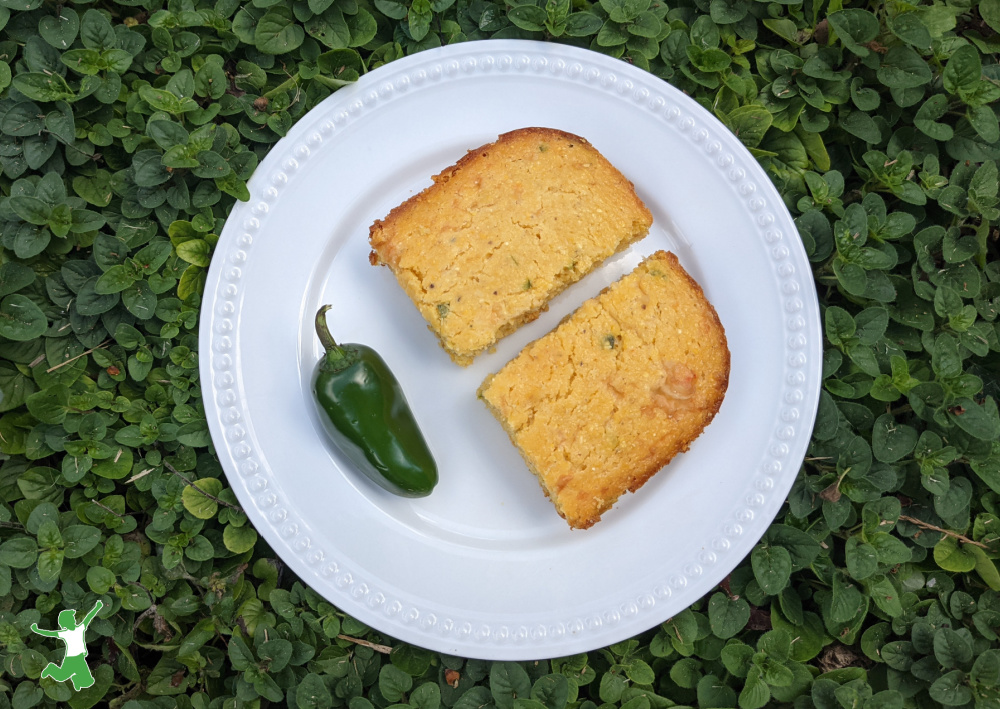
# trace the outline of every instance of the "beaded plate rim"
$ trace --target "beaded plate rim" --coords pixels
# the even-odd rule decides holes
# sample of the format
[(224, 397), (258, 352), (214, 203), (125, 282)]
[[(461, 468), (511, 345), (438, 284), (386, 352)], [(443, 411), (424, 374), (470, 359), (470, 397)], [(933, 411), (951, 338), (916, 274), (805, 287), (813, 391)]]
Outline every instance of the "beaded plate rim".
[[(809, 264), (791, 216), (762, 168), (723, 124), (683, 93), (649, 73), (596, 52), (555, 44), (522, 40), (482, 40), (433, 49), (386, 64), (330, 96), (295, 124), (288, 135), (275, 144), (249, 180), (250, 202), (235, 205), (220, 236), (206, 282), (200, 329), (201, 371), (209, 429), (228, 480), (256, 528), (288, 565), (336, 606), (382, 632), (414, 644), (446, 653), (493, 660), (551, 657), (585, 651), (631, 637), (669, 618), (663, 608), (685, 598), (684, 608), (711, 590), (755, 545), (789, 493), (808, 445), (819, 399), (822, 351), (818, 301)], [(531, 623), (455, 616), (440, 608), (396, 598), (360, 570), (338, 561), (309, 537), (307, 521), (293, 519), (254, 450), (237, 397), (232, 347), (239, 320), (237, 305), (242, 270), (251, 256), (254, 238), (283, 190), (294, 184), (297, 171), (335, 133), (388, 102), (443, 81), (501, 73), (542, 75), (557, 81), (575, 82), (631, 100), (637, 109), (651, 111), (694, 144), (726, 179), (752, 215), (780, 286), (785, 318), (784, 388), (764, 460), (757, 462), (740, 506), (723, 517), (714, 536), (680, 568), (647, 589), (614, 600), (602, 612)]]

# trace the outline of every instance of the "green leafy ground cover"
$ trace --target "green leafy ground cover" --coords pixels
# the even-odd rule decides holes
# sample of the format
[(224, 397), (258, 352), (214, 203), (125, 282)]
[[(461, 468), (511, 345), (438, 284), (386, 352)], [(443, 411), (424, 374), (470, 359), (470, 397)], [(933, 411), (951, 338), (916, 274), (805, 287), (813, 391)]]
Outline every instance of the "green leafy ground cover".
[[(1000, 707), (1000, 416), (998, 205), (1000, 0), (758, 2), (750, 0), (528, 0), (516, 5), (484, 0), (141, 0), (57, 3), (50, 0), (0, 0), (0, 659), (0, 707), (109, 705), (130, 709), (264, 706), (435, 709), (659, 709), (672, 706), (897, 709), (901, 707)], [(734, 130), (767, 169), (796, 219), (814, 270), (825, 323), (824, 387), (811, 448), (791, 495), (763, 540), (719, 589), (667, 622), (632, 640), (584, 655), (526, 663), (487, 663), (437, 655), (383, 637), (343, 614), (298, 582), (248, 524), (212, 452), (201, 403), (196, 336), (200, 295), (217, 233), (261, 157), (295, 120), (333, 91), (386, 62), (440, 44), (493, 37), (547, 39), (591, 48), (641, 66), (686, 91)], [(39, 674), (63, 649), (29, 631), (31, 623), (52, 628), (61, 607), (90, 608), (98, 598), (105, 606), (87, 634), (97, 685), (78, 693)]]

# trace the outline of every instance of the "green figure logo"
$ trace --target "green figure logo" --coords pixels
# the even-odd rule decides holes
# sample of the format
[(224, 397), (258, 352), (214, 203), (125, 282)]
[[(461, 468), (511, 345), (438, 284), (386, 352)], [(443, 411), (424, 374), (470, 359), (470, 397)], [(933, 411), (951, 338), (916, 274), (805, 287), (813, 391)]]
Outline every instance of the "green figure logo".
[(75, 609), (64, 609), (58, 615), (58, 621), (63, 630), (43, 630), (38, 628), (37, 624), (32, 624), (30, 629), (37, 634), (47, 637), (58, 637), (66, 644), (65, 656), (61, 667), (51, 662), (41, 671), (41, 677), (50, 677), (61, 682), (71, 679), (76, 691), (94, 686), (95, 680), (85, 659), (88, 653), (85, 641), (85, 633), (87, 627), (104, 605), (99, 599), (92, 610), (88, 613), (80, 624), (75, 623)]

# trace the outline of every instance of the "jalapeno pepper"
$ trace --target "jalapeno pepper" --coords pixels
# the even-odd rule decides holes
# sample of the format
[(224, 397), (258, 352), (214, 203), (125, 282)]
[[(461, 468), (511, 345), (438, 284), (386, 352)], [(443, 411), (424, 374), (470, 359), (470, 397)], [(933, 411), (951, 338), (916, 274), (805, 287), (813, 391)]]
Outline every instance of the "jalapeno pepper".
[(333, 426), (330, 432), (338, 448), (369, 478), (387, 490), (406, 497), (421, 497), (430, 494), (438, 479), (436, 464), (396, 378), (380, 355), (370, 347), (354, 343), (338, 345), (330, 334), (325, 317), (331, 305), (324, 305), (318, 311), (315, 321), (316, 332), (325, 350), (325, 355), (318, 365), (313, 387), (317, 401)]

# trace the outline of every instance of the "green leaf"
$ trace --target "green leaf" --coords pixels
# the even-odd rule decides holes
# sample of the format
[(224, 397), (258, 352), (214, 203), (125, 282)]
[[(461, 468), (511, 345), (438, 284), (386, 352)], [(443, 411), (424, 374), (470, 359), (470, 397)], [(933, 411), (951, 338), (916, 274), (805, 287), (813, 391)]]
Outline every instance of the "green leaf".
[(74, 43), (80, 28), (80, 22), (78, 14), (72, 9), (64, 7), (59, 9), (58, 14), (54, 15), (47, 15), (40, 18), (38, 28), (39, 34), (48, 44), (57, 49), (62, 50), (68, 49)]
[(35, 103), (28, 101), (23, 101), (16, 104), (7, 111), (0, 120), (0, 129), (5, 134), (18, 137), (24, 137), (36, 134), (44, 129), (44, 112)]
[[(410, 694), (408, 703), (417, 709), (440, 709), (441, 705), (441, 691), (438, 684), (431, 682), (425, 682), (413, 690)], [(544, 705), (549, 709), (561, 709), (565, 704), (556, 706)]]
[(773, 120), (772, 114), (764, 107), (752, 104), (748, 104), (734, 109), (726, 115), (724, 122), (735, 135), (748, 147), (757, 147), (762, 140)]
[(179, 145), (187, 145), (189, 134), (187, 130), (179, 123), (174, 121), (161, 119), (162, 120), (153, 120), (148, 123), (146, 129), (147, 135), (151, 138), (162, 148), (166, 150)]
[(751, 613), (749, 604), (743, 598), (731, 599), (722, 593), (714, 593), (709, 602), (709, 621), (713, 634), (717, 637), (725, 639), (733, 637), (745, 627), (750, 618)]
[(28, 72), (13, 77), (12, 85), (26, 97), (32, 100), (46, 102), (52, 102), (75, 98), (75, 94), (66, 82), (64, 78), (58, 74), (49, 74), (38, 72)]
[(395, 20), (401, 20), (405, 18), (407, 13), (407, 6), (397, 0), (375, 0), (374, 5), (379, 11), (389, 18)]
[(850, 582), (839, 573), (834, 576), (833, 590), (831, 600), (829, 619), (835, 623), (847, 623), (856, 617), (866, 604), (866, 600), (864, 596), (859, 590), (857, 585)]
[(228, 654), (230, 661), (235, 669), (242, 672), (256, 662), (254, 655), (244, 640), (240, 637), (234, 634), (228, 644)]
[(856, 324), (853, 317), (844, 309), (836, 306), (832, 306), (827, 309), (825, 315), (825, 330), (827, 338), (832, 345), (840, 347), (846, 345), (854, 338), (856, 331)]
[(48, 327), (48, 321), (41, 309), (31, 300), (26, 296), (18, 294), (13, 294), (5, 296), (0, 303), (0, 336), (16, 341), (29, 341), (42, 335)]
[(430, 30), (431, 22), (433, 15), (429, 0), (412, 0), (407, 17), (409, 31), (414, 40), (419, 41), (425, 38)]
[(751, 555), (751, 562), (755, 577), (763, 592), (769, 595), (777, 595), (788, 583), (792, 567), (791, 555), (788, 550), (780, 546), (765, 546), (757, 545)]
[(484, 686), (475, 686), (464, 692), (455, 703), (454, 709), (482, 709), (493, 706), (490, 690)]
[(162, 164), (160, 154), (154, 150), (143, 150), (136, 153), (132, 163), (132, 167), (135, 184), (141, 187), (154, 187), (163, 183), (170, 179), (170, 175)]
[(67, 527), (61, 532), (65, 546), (65, 557), (72, 559), (81, 557), (98, 545), (101, 539), (101, 531), (95, 527), (84, 525), (72, 525)]
[(884, 307), (873, 306), (861, 311), (856, 317), (857, 337), (861, 344), (868, 345), (876, 345), (884, 335), (889, 321), (888, 311)]
[(978, 8), (981, 16), (986, 23), (990, 27), (996, 32), (1000, 33), (1000, 0), (981, 0)]
[(956, 50), (948, 61), (942, 74), (943, 87), (950, 93), (954, 94), (964, 91), (969, 91), (979, 83), (982, 72), (982, 63), (978, 52), (973, 45), (965, 45)]
[[(148, 320), (153, 317), (157, 303), (157, 299), (149, 284), (146, 280), (138, 280), (121, 293), (122, 303), (130, 313), (141, 320)], [(180, 291), (178, 286), (178, 296), (184, 298)]]
[(973, 649), (971, 641), (965, 636), (950, 628), (941, 628), (935, 632), (933, 641), (934, 655), (938, 662), (945, 668), (952, 668), (964, 665), (972, 661), (973, 657)]
[(361, 47), (372, 41), (376, 35), (378, 30), (378, 25), (376, 20), (373, 15), (361, 7), (357, 13), (347, 16), (345, 20), (350, 30), (350, 47)]
[(872, 450), (876, 459), (882, 462), (891, 463), (898, 461), (911, 453), (916, 446), (918, 435), (916, 430), (910, 426), (898, 423), (891, 414), (884, 414), (875, 421), (872, 434)]
[(877, 124), (871, 116), (864, 112), (855, 110), (848, 113), (842, 119), (840, 124), (841, 128), (851, 134), (863, 140), (867, 143), (874, 144), (881, 142), (881, 132)]
[[(791, 669), (777, 662), (765, 662), (764, 667), (763, 680), (773, 688), (784, 687), (791, 685), (794, 680), (794, 674)], [(772, 694), (776, 691), (772, 688)]]
[(514, 699), (518, 697), (530, 697), (531, 682), (527, 673), (521, 665), (513, 662), (496, 662), (490, 668), (490, 691), (497, 707), (501, 709), (513, 709)]
[(223, 534), (223, 540), (226, 548), (233, 553), (240, 554), (244, 553), (252, 549), (256, 544), (258, 537), (257, 533), (253, 528), (248, 525), (237, 527), (231, 524), (225, 526)]
[(965, 683), (965, 674), (960, 670), (953, 670), (934, 681), (928, 691), (931, 698), (945, 706), (964, 706), (972, 701), (972, 693), (970, 689)]
[[(537, 701), (532, 699), (516, 698), (514, 701), (514, 709), (545, 709), (544, 705)], [(648, 701), (643, 697), (637, 698), (645, 701), (648, 709)]]
[(789, 552), (793, 571), (805, 568), (812, 564), (822, 550), (819, 542), (806, 532), (784, 524), (771, 524), (763, 539), (772, 546), (781, 546)]
[(873, 575), (878, 570), (878, 557), (875, 548), (864, 542), (857, 536), (851, 536), (845, 546), (845, 560), (848, 572), (854, 579), (863, 580)]
[(700, 706), (709, 707), (728, 707), (735, 706), (737, 699), (735, 692), (726, 684), (715, 675), (709, 674), (700, 679), (697, 686), (697, 699)]
[[(977, 169), (969, 185), (970, 192), (980, 195), (994, 197), (1000, 192), (1000, 184), (997, 179), (998, 173), (998, 168), (996, 162), (986, 162)], [(947, 247), (950, 241), (949, 237), (951, 232), (946, 236), (945, 245)], [(955, 262), (963, 259), (959, 257), (954, 257), (948, 260)], [(969, 256), (974, 255), (970, 252)]]
[(133, 454), (131, 449), (127, 447), (116, 447), (114, 452), (110, 457), (98, 462), (93, 466), (92, 471), (96, 476), (116, 480), (126, 477), (131, 472), (133, 464)]
[(511, 22), (522, 29), (530, 31), (543, 31), (547, 17), (546, 11), (536, 5), (520, 5), (512, 7), (508, 12), (507, 15)]
[(131, 66), (133, 60), (132, 56), (129, 52), (119, 49), (109, 49), (101, 53), (101, 60), (107, 67), (110, 71), (119, 74), (124, 74)]
[(95, 284), (95, 291), (99, 294), (106, 294), (119, 293), (132, 285), (141, 276), (135, 272), (134, 268), (123, 264), (119, 264), (111, 267), (103, 274), (98, 278)]
[(636, 18), (649, 7), (649, 2), (642, 0), (600, 0), (600, 5), (608, 14), (610, 20), (617, 23), (625, 23), (630, 22)]
[(10, 198), (9, 206), (20, 218), (29, 223), (41, 226), (47, 225), (51, 217), (52, 209), (48, 203), (38, 198), (24, 195), (15, 195)]
[(900, 598), (901, 593), (886, 576), (878, 576), (866, 583), (867, 590), (876, 605), (891, 618), (896, 618), (902, 616), (904, 612)]
[(599, 698), (605, 703), (612, 703), (619, 702), (627, 685), (627, 679), (618, 673), (608, 672), (602, 676), (599, 687)]
[(333, 5), (325, 11), (322, 15), (318, 15), (305, 23), (304, 28), (310, 35), (328, 47), (335, 49), (347, 48), (350, 44), (351, 38), (351, 33), (343, 14), (337, 6)]
[[(143, 86), (139, 90), (139, 96), (155, 110), (162, 111), (178, 116), (188, 111), (198, 109), (198, 104), (188, 97), (179, 97), (170, 91)], [(155, 154), (159, 158), (155, 151), (149, 151)]]
[(231, 196), (241, 201), (249, 201), (250, 195), (246, 182), (233, 172), (223, 177), (216, 177), (214, 180), (215, 185), (222, 191)]
[(752, 666), (752, 659), (754, 655), (754, 650), (749, 646), (737, 640), (733, 640), (726, 644), (722, 649), (720, 658), (726, 669), (736, 677), (746, 677)]
[[(900, 540), (887, 532), (881, 532), (870, 535), (869, 544), (875, 549), (879, 562), (891, 566), (911, 561), (911, 550)], [(882, 498), (879, 502), (886, 502), (891, 503), (893, 498)], [(879, 524), (880, 528), (886, 520), (882, 520)], [(898, 518), (898, 509), (895, 514)]]
[(100, 207), (104, 207), (110, 204), (113, 194), (109, 172), (98, 170), (92, 177), (78, 176), (73, 179), (72, 185), (75, 193), (90, 204)]
[(861, 57), (868, 56), (869, 50), (863, 46), (875, 38), (879, 32), (879, 21), (871, 12), (859, 9), (847, 9), (831, 13), (826, 18), (846, 47), (851, 51)]
[[(143, 611), (150, 607), (151, 603), (150, 594), (140, 586), (131, 582), (126, 588), (116, 589), (116, 592), (120, 599), (124, 609), (135, 611)], [(155, 676), (151, 672), (151, 677)]]
[(1000, 438), (1000, 417), (998, 417), (996, 404), (992, 399), (988, 399), (984, 404), (979, 404), (967, 397), (963, 397), (956, 400), (949, 410), (948, 415), (949, 420), (971, 436), (986, 441), (992, 441)]
[(146, 274), (154, 273), (160, 269), (168, 260), (171, 252), (171, 243), (165, 239), (159, 238), (155, 238), (132, 256), (132, 260), (136, 263), (139, 269)]
[(204, 239), (193, 239), (177, 245), (177, 255), (189, 263), (206, 268), (211, 260), (210, 252), (212, 247)]
[(59, 577), (64, 561), (64, 553), (62, 549), (43, 549), (39, 554), (37, 570), (39, 577), (42, 581), (47, 582), (56, 581)]
[(355, 49), (333, 49), (318, 56), (317, 61), (317, 65), (321, 71), (331, 74), (338, 74), (345, 70), (352, 70), (358, 74), (364, 73), (364, 64), (360, 56)]
[(198, 165), (194, 166), (193, 174), (202, 178), (210, 178), (223, 177), (231, 171), (229, 164), (221, 155), (212, 151), (203, 151), (197, 155)]
[(963, 546), (952, 536), (945, 536), (935, 545), (933, 556), (938, 566), (947, 571), (958, 572), (970, 572), (976, 567), (976, 556)]
[(299, 709), (331, 709), (333, 705), (333, 697), (320, 675), (310, 672), (299, 681), (295, 689), (295, 699)]
[(92, 49), (74, 49), (63, 53), (60, 58), (63, 63), (72, 70), (77, 73), (86, 76), (97, 76), (102, 70), (101, 54), (98, 50)]
[(992, 446), (992, 450), (991, 454), (988, 458), (981, 460), (975, 460), (970, 463), (970, 466), (980, 479), (984, 482), (995, 492), (1000, 493), (1000, 443), (994, 442)]
[(212, 519), (218, 511), (218, 503), (216, 499), (223, 488), (222, 482), (216, 478), (204, 478), (194, 481), (193, 485), (186, 485), (182, 492), (182, 500), (184, 508), (198, 519)]
[(969, 123), (980, 137), (988, 143), (996, 143), (1000, 138), (1000, 121), (990, 106), (973, 106), (968, 109), (966, 113), (966, 117)]
[(712, 21), (718, 24), (729, 24), (736, 23), (744, 19), (749, 12), (752, 3), (747, 0), (712, 0), (710, 7), (710, 14)]
[(933, 41), (929, 31), (921, 19), (919, 12), (904, 12), (889, 18), (889, 27), (894, 34), (905, 42), (920, 50), (926, 51), (930, 49)]
[(882, 58), (881, 65), (877, 71), (878, 80), (887, 87), (901, 89), (921, 86), (930, 82), (933, 76), (931, 71), (927, 64), (912, 48), (904, 46), (896, 46), (889, 50), (887, 54)]
[[(311, 12), (315, 14), (320, 14), (326, 10), (333, 2), (330, 0), (309, 0), (308, 5)], [(392, 19), (401, 19), (399, 16)]]
[(766, 683), (763, 678), (763, 674), (758, 667), (754, 666), (751, 668), (738, 700), (740, 709), (760, 709), (766, 705), (772, 696)]
[(877, 109), (881, 102), (881, 98), (876, 90), (869, 88), (862, 88), (864, 82), (859, 76), (851, 81), (851, 98), (857, 108), (863, 111), (873, 111)]
[[(27, 397), (35, 391), (36, 387), (32, 379), (26, 376), (12, 363), (0, 361), (0, 412), (10, 411), (19, 407), (24, 403)], [(10, 451), (3, 449), (6, 454)]]
[(574, 37), (584, 37), (594, 35), (600, 30), (603, 23), (601, 19), (593, 13), (580, 11), (571, 13), (567, 16), (565, 32), (567, 36)]
[(99, 11), (92, 9), (88, 9), (83, 16), (80, 28), (80, 38), (86, 48), (104, 50), (115, 49), (117, 42), (117, 37), (109, 20)]
[(531, 688), (531, 698), (543, 704), (549, 709), (564, 709), (566, 702), (569, 697), (569, 683), (565, 676), (560, 674), (549, 674), (538, 678)]
[(20, 290), (25, 287), (34, 283), (36, 279), (36, 275), (34, 270), (15, 261), (8, 261), (0, 266), (0, 297), (6, 296)]
[(773, 628), (779, 630), (785, 630), (792, 639), (790, 658), (797, 662), (805, 662), (817, 656), (832, 640), (826, 632), (821, 617), (814, 612), (803, 612), (801, 624), (794, 625), (783, 618), (781, 613), (772, 607), (771, 619)]
[(939, 141), (947, 141), (953, 137), (954, 131), (950, 125), (937, 121), (944, 116), (947, 110), (948, 99), (942, 94), (935, 94), (924, 102), (914, 117), (914, 125), (922, 132), (932, 139)]
[(292, 657), (293, 651), (293, 646), (291, 642), (282, 638), (275, 638), (277, 639), (268, 640), (260, 644), (259, 649), (259, 655), (261, 661), (269, 672), (274, 673), (278, 673), (287, 666)]
[(632, 682), (639, 685), (650, 685), (655, 682), (656, 676), (652, 668), (644, 661), (638, 658), (634, 658), (625, 663), (625, 676)]
[(412, 687), (413, 681), (411, 676), (392, 664), (383, 665), (379, 673), (378, 687), (383, 696), (390, 702), (399, 702), (405, 694), (409, 692)]
[(702, 674), (701, 671), (701, 663), (697, 660), (693, 658), (683, 658), (675, 663), (670, 672), (670, 679), (681, 688), (688, 689), (695, 688)]
[(116, 581), (116, 577), (114, 573), (108, 569), (100, 566), (90, 567), (87, 571), (86, 578), (88, 586), (94, 593), (101, 594), (106, 593), (113, 586)]
[(34, 565), (38, 554), (38, 548), (34, 538), (23, 536), (8, 539), (0, 545), (0, 563), (12, 568), (23, 569), (28, 568)]

